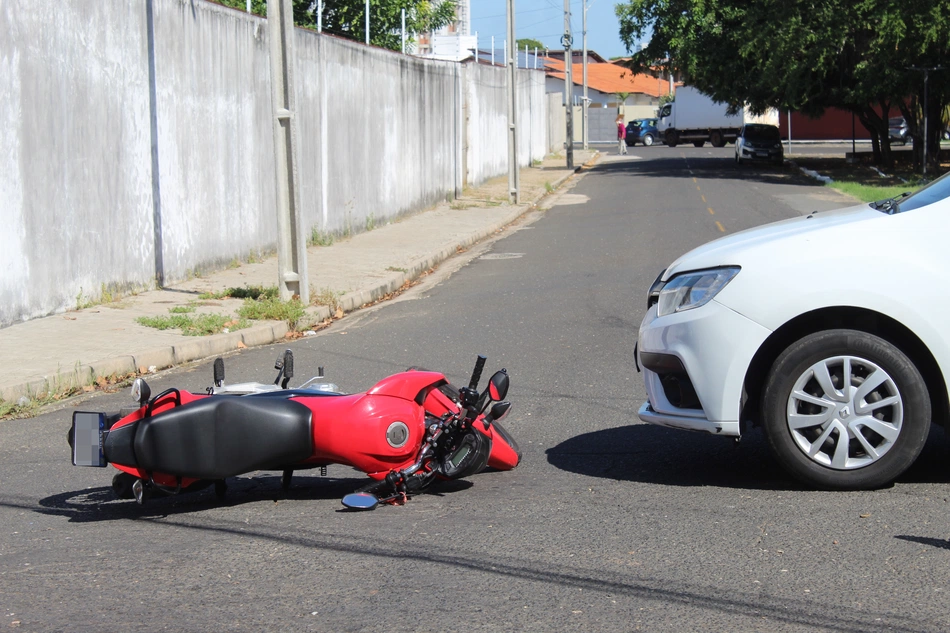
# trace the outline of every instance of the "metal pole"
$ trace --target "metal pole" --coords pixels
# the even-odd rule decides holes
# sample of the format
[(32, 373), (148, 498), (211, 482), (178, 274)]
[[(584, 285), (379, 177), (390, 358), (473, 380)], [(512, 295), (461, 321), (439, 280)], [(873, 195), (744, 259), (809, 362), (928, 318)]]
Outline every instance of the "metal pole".
[(322, 26), (323, 4), (323, 0), (318, 0), (318, 27), (317, 29), (318, 33), (322, 33)]
[(405, 9), (401, 9), (401, 48), (403, 55), (406, 51), (406, 14)]
[(246, 12), (249, 13), (251, 12), (251, 8), (252, 0), (247, 0), (246, 3)]
[(792, 131), (791, 120), (792, 114), (791, 110), (788, 110), (788, 119), (787, 123), (788, 131), (788, 153), (791, 154), (792, 152)]
[(300, 197), (297, 174), (297, 139), (295, 111), (293, 14), (291, 0), (267, 0), (267, 13), (271, 62), (274, 144), (276, 161), (278, 240), (278, 277), (281, 299), (287, 301), (297, 295), (305, 306), (309, 304), (309, 290), (306, 261), (306, 239), (302, 229)]
[(929, 69), (924, 69), (924, 101), (923, 105), (924, 115), (924, 131), (923, 154), (923, 175), (926, 176), (927, 172), (928, 132), (928, 109), (927, 105), (928, 91), (928, 83)]
[(493, 35), (491, 38), (491, 63), (493, 67), (495, 64), (495, 40)]
[[(509, 203), (520, 204), (519, 167), (517, 157), (517, 129), (516, 122), (517, 110), (516, 87), (516, 67), (517, 47), (515, 37), (515, 0), (507, 0), (507, 28), (506, 50), (508, 106), (508, 147), (509, 179)], [(507, 42), (512, 42), (512, 46), (508, 47)]]
[(573, 91), (572, 68), (572, 52), (571, 48), (572, 42), (570, 16), (570, 0), (564, 0), (564, 27), (565, 31), (562, 40), (565, 51), (564, 55), (565, 71), (565, 96), (566, 118), (566, 146), (567, 160), (566, 165), (568, 169), (573, 169)]
[(370, 0), (365, 0), (365, 44), (369, 46), (370, 38), (370, 16), (369, 18), (370, 10)]
[(583, 149), (588, 150), (588, 106), (589, 102), (588, 95), (588, 83), (587, 66), (588, 62), (587, 47), (587, 0), (584, 0), (583, 5), (583, 92), (582, 115), (582, 129)]

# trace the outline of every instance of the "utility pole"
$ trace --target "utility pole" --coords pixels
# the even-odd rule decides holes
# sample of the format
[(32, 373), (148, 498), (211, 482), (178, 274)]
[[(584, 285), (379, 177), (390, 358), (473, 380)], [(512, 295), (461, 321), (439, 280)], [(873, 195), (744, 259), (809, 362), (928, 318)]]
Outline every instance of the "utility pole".
[(508, 151), (509, 173), (509, 203), (520, 204), (519, 170), (517, 150), (517, 134), (516, 121), (517, 111), (516, 88), (516, 74), (517, 46), (515, 36), (515, 0), (507, 0), (507, 38), (505, 47), (508, 102)]
[(571, 27), (570, 0), (564, 0), (565, 23), (562, 41), (565, 51), (564, 55), (565, 71), (565, 96), (566, 118), (566, 146), (567, 160), (566, 165), (568, 169), (573, 169), (573, 104), (572, 55), (572, 44)]
[(274, 143), (276, 163), (278, 239), (278, 280), (281, 299), (287, 301), (297, 295), (305, 306), (309, 304), (309, 290), (306, 261), (306, 240), (302, 230), (300, 199), (297, 174), (297, 141), (295, 105), (293, 37), (293, 17), (291, 0), (267, 0), (267, 13), (271, 63)]
[(583, 56), (582, 60), (583, 66), (583, 92), (582, 115), (582, 129), (583, 149), (588, 150), (588, 106), (589, 102), (588, 93), (588, 85), (587, 66), (588, 62), (587, 47), (587, 0), (583, 0)]

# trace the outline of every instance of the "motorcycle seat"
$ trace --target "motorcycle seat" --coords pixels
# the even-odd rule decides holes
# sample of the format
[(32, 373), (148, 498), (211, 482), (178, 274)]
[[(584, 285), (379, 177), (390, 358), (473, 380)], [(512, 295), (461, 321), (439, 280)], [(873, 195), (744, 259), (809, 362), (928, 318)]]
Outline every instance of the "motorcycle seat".
[(200, 479), (221, 479), (256, 470), (280, 470), (310, 457), (313, 450), (311, 411), (305, 406), (292, 400), (274, 399), (255, 399), (238, 396), (214, 396), (194, 401), (137, 422), (133, 446), (138, 469)]

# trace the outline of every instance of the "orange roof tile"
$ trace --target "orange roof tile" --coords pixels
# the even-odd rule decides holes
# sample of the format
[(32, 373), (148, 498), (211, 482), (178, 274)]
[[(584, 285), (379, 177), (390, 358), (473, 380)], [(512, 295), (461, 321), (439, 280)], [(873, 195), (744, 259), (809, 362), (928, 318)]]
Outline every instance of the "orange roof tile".
[[(661, 79), (645, 74), (634, 75), (629, 69), (614, 63), (605, 63), (593, 64), (589, 63), (587, 71), (588, 79), (587, 83), (589, 87), (607, 94), (615, 94), (623, 92), (645, 94), (655, 98), (669, 93), (669, 80)], [(561, 79), (565, 78), (564, 64), (562, 60), (548, 58), (544, 59), (547, 75)], [(576, 85), (583, 85), (583, 64), (572, 64), (572, 82)]]

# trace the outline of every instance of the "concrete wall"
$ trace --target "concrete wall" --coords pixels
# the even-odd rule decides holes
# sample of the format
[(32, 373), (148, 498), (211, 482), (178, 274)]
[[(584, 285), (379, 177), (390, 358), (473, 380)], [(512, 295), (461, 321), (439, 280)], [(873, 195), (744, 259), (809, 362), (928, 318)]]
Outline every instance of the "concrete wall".
[[(466, 127), (466, 185), (477, 185), (489, 178), (507, 172), (508, 115), (507, 110), (507, 76), (505, 67), (468, 63), (465, 68), (467, 90), (465, 107)], [(518, 153), (518, 165), (525, 166), (548, 153), (547, 97), (544, 91), (544, 73), (539, 70), (517, 69), (516, 74), (516, 117)]]
[[(104, 292), (150, 287), (156, 279), (170, 283), (276, 246), (276, 202), (268, 27), (263, 19), (199, 0), (106, 0), (66, 3), (49, 0), (2, 0), (0, 8), (0, 192), (0, 326), (61, 311), (101, 297)], [(503, 69), (418, 59), (299, 29), (295, 32), (299, 175), (304, 226), (329, 233), (356, 232), (455, 195), (464, 187), (507, 172), (506, 108)], [(528, 165), (553, 146), (541, 72), (518, 70), (519, 164)]]
[[(154, 277), (148, 78), (145, 3), (120, 2), (66, 2), (5, 0), (0, 8), (0, 164), (0, 325), (39, 316), (76, 305), (78, 295), (99, 296), (101, 285), (132, 286)], [(108, 275), (101, 273), (108, 262)]]

